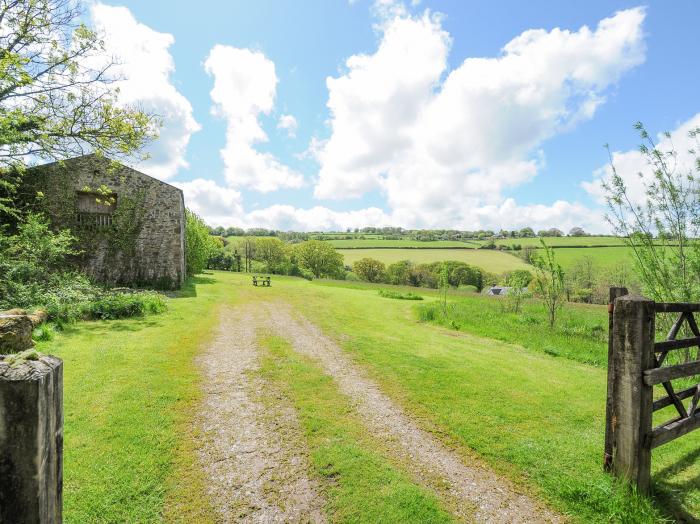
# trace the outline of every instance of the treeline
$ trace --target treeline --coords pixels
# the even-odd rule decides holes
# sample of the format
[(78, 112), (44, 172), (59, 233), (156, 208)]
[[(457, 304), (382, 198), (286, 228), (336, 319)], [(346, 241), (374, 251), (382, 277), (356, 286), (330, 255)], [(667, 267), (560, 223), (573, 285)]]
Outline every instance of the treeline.
[(208, 255), (207, 268), (214, 269), (299, 276), (307, 279), (318, 278), (345, 278), (346, 271), (343, 262), (343, 255), (337, 252), (331, 244), (317, 240), (312, 240), (295, 243), (285, 243), (279, 237), (263, 236), (247, 236), (235, 243), (218, 236), (219, 246)]
[(226, 237), (276, 237), (286, 242), (294, 243), (310, 240), (335, 240), (366, 239), (365, 235), (378, 236), (385, 240), (405, 240), (428, 241), (445, 240), (462, 241), (512, 238), (559, 237), (565, 236), (576, 237), (591, 236), (582, 227), (575, 227), (569, 230), (568, 234), (557, 228), (543, 229), (536, 232), (533, 228), (527, 227), (515, 230), (475, 230), (429, 229), (404, 229), (400, 227), (371, 227), (348, 229), (344, 232), (298, 232), (259, 228), (244, 229), (236, 227), (225, 228), (220, 226), (215, 228), (210, 228), (210, 233), (215, 236)]

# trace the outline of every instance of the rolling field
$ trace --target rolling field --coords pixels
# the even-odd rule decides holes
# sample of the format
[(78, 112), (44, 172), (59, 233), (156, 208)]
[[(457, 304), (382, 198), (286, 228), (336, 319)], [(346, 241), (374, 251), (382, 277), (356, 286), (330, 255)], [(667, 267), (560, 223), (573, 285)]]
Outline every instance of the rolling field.
[(571, 267), (583, 258), (590, 257), (594, 262), (594, 264), (600, 268), (610, 268), (619, 264), (626, 263), (632, 267), (634, 263), (633, 257), (630, 249), (624, 246), (612, 247), (599, 248), (597, 247), (572, 249), (566, 248), (555, 248), (555, 257), (565, 270)]
[[(577, 246), (593, 247), (618, 246), (623, 245), (623, 240), (616, 237), (611, 237), (592, 236), (588, 237), (547, 237), (543, 239), (549, 247), (569, 247), (573, 248)], [(519, 244), (524, 247), (527, 246), (541, 247), (540, 238), (509, 238), (505, 239), (498, 239), (494, 241), (497, 245), (506, 245)], [(483, 245), (484, 241), (474, 241)]]
[(509, 253), (492, 250), (462, 249), (409, 249), (390, 248), (386, 249), (339, 249), (338, 251), (343, 254), (345, 264), (351, 266), (353, 262), (366, 257), (377, 259), (388, 265), (401, 260), (410, 260), (416, 264), (450, 260), (461, 261), (481, 268), (489, 272), (498, 274), (518, 269), (527, 269), (531, 267), (519, 258)]
[(331, 240), (327, 241), (337, 248), (351, 249), (364, 248), (404, 248), (419, 249), (442, 248), (479, 248), (479, 241), (451, 241), (447, 240), (429, 241), (405, 240), (367, 239), (343, 239), (341, 240)]

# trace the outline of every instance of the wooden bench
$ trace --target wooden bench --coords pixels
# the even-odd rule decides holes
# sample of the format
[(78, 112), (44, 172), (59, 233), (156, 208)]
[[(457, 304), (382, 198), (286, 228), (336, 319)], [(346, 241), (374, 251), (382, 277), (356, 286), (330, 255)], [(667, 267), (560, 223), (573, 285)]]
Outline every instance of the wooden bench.
[(253, 285), (257, 287), (260, 283), (260, 286), (265, 287), (271, 287), (271, 276), (261, 277), (254, 276), (252, 277), (253, 281)]

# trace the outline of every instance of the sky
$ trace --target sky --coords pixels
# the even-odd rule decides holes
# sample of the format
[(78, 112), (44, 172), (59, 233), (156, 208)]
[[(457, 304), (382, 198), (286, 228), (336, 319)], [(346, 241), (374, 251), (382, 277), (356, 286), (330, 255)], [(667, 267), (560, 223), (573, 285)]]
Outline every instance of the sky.
[(632, 125), (640, 119), (653, 135), (669, 130), (675, 148), (682, 153), (693, 145), (687, 132), (700, 125), (699, 69), (698, 64), (700, 1), (561, 1), (371, 0), (258, 0), (254, 1), (210, 0), (190, 1), (128, 0), (113, 3), (91, 2), (86, 5), (85, 21), (100, 33), (108, 52), (118, 60), (120, 100), (161, 116), (160, 139), (148, 147), (150, 158), (134, 167), (184, 190), (186, 205), (214, 226), (262, 227), (286, 230), (329, 230), (388, 225), (410, 228), (504, 229), (582, 226), (589, 232), (608, 232), (601, 181), (610, 176), (608, 143), (616, 166), (640, 202), (644, 192), (637, 173), (649, 171), (637, 149), (640, 140)]

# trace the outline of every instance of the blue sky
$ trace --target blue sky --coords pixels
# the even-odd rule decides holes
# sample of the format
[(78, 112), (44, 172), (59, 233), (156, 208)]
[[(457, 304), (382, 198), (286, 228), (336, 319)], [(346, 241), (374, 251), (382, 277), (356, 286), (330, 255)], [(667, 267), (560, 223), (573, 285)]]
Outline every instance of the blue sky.
[[(325, 229), (390, 224), (408, 227), (569, 227), (580, 224), (592, 230), (605, 230), (598, 192), (589, 188), (606, 164), (605, 142), (624, 156), (639, 143), (631, 124), (641, 119), (652, 132), (675, 131), (698, 116), (700, 105), (697, 94), (700, 2), (529, 1), (475, 2), (442, 0), (401, 3), (385, 1), (200, 1), (194, 10), (191, 2), (150, 0), (91, 4), (92, 24), (107, 33), (107, 47), (122, 60), (126, 98), (164, 116), (164, 140), (153, 146), (153, 159), (139, 167), (184, 188), (188, 205), (214, 224), (306, 229)], [(507, 43), (532, 29), (543, 29), (511, 53), (512, 61), (503, 60)], [(277, 128), (283, 115), (292, 115), (296, 130)], [(154, 73), (138, 65), (139, 55), (147, 56)], [(595, 31), (605, 18), (613, 21), (610, 31)], [(531, 63), (536, 77), (519, 82), (516, 76), (529, 72)], [(351, 66), (345, 61), (358, 54), (368, 59)], [(341, 79), (331, 93), (326, 78)], [(219, 82), (217, 101), (210, 91)], [(400, 61), (403, 51), (416, 58)], [(432, 67), (445, 55), (444, 67)]]

